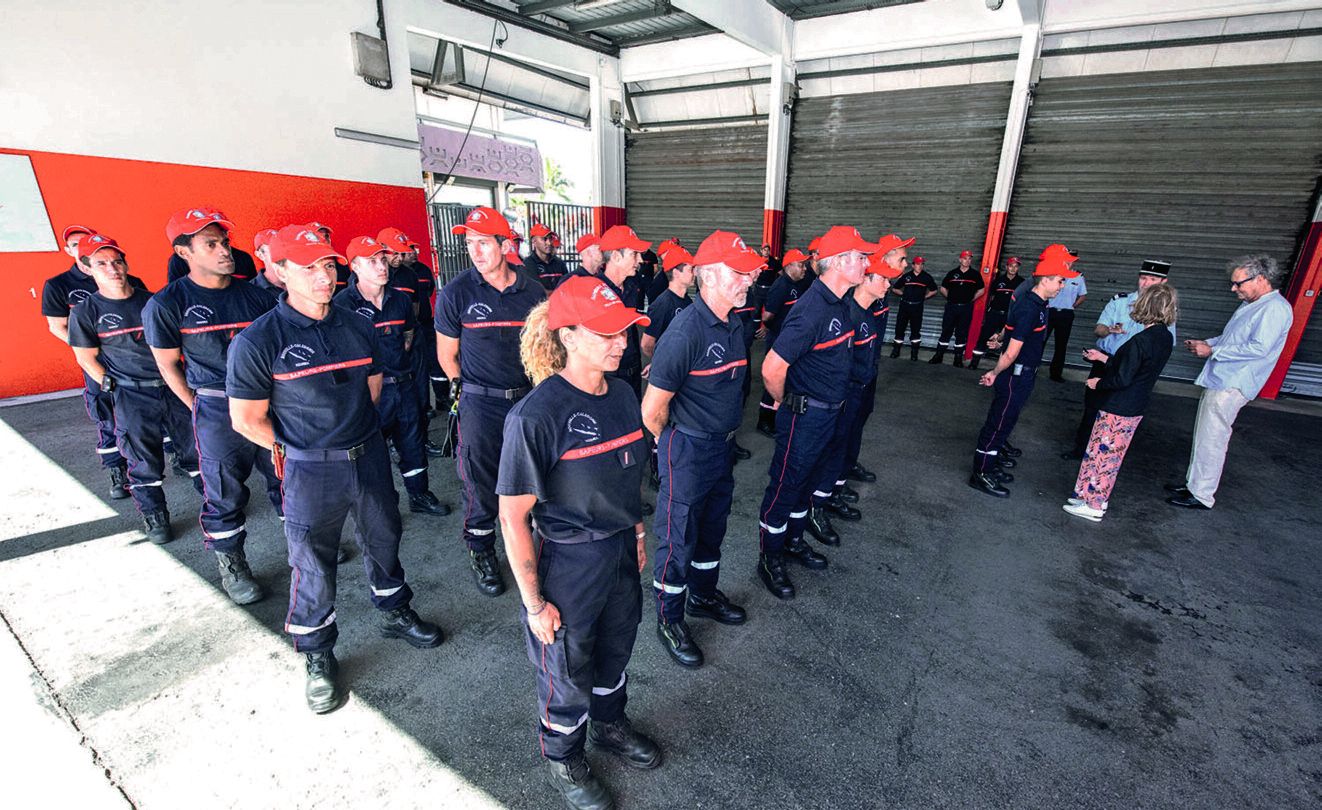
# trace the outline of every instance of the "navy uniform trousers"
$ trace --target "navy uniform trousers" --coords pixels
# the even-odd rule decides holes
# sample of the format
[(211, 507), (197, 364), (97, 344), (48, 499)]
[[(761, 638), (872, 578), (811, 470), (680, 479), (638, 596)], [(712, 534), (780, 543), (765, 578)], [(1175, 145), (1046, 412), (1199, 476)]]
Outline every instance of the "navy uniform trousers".
[(999, 333), (1006, 323), (1009, 312), (990, 308), (985, 311), (983, 323), (977, 343), (973, 352), (975, 357), (979, 357), (989, 352), (988, 342), (992, 336)]
[(636, 539), (632, 527), (606, 538), (576, 543), (560, 543), (538, 537), (538, 571), (542, 596), (559, 610), (562, 626), (551, 645), (541, 643), (524, 623), (528, 654), (536, 673), (538, 696), (538, 728), (542, 755), (553, 760), (564, 760), (583, 749), (587, 720), (611, 724), (623, 718), (627, 701), (626, 669), (632, 653), (641, 616), (641, 596)]
[(245, 511), (250, 495), (246, 482), (254, 467), (258, 468), (266, 479), (268, 497), (278, 513), (283, 515), (281, 482), (275, 473), (269, 452), (257, 446), (234, 430), (230, 419), (228, 398), (222, 395), (202, 394), (200, 389), (194, 401), (193, 426), (203, 487), (203, 502), (200, 519), (206, 547), (219, 552), (232, 553), (242, 550), (246, 537), (246, 522)]
[[(428, 414), (432, 400), (432, 389), (438, 373), (444, 379), (443, 372), (439, 371), (439, 362), (437, 358), (436, 333), (430, 325), (424, 325), (414, 331), (415, 336), (412, 351), (413, 380), (409, 383), (414, 387), (418, 401), (420, 427), (425, 443), (430, 427), (430, 418)], [(436, 397), (437, 408), (441, 407), (442, 399), (438, 390)]]
[[(849, 428), (842, 467), (842, 471), (847, 471), (857, 465), (861, 450), (863, 431), (867, 422), (874, 410), (878, 378), (874, 378), (864, 386), (858, 386), (851, 382), (849, 392), (849, 399), (857, 399), (856, 411)], [(880, 441), (879, 436), (873, 441)]]
[(102, 468), (120, 467), (125, 465), (125, 460), (118, 449), (116, 436), (113, 397), (113, 392), (104, 392), (96, 381), (84, 374), (85, 386), (82, 395), (87, 415), (97, 428), (97, 453)]
[(425, 439), (419, 400), (412, 376), (404, 379), (389, 378), (383, 383), (382, 390), (377, 406), (382, 435), (392, 443), (399, 455), (398, 467), (407, 492), (411, 494), (421, 494), (429, 489), (428, 461), (425, 451)]
[(862, 388), (851, 385), (847, 387), (846, 397), (838, 411), (839, 415), (818, 468), (817, 477), (812, 481), (811, 506), (822, 508), (831, 497), (835, 488), (845, 483), (844, 473), (846, 469), (844, 465), (849, 443), (849, 438), (862, 403)]
[(1010, 435), (1035, 386), (1036, 369), (1024, 369), (1016, 364), (998, 375), (993, 386), (994, 396), (985, 421), (979, 433), (974, 458), (974, 471), (981, 474), (989, 471), (995, 467), (999, 450)]
[(516, 401), (481, 395), (463, 390), (459, 403), (459, 446), (457, 456), (457, 468), (462, 484), (462, 494), (465, 507), (463, 525), (464, 538), (470, 551), (494, 550), (496, 522), (498, 515), (498, 498), (495, 492), (499, 467), (505, 417)]
[(318, 652), (332, 649), (338, 636), (335, 613), (337, 557), (342, 529), (347, 515), (354, 517), (356, 539), (361, 552), (374, 606), (386, 612), (409, 604), (413, 595), (398, 557), (401, 529), (398, 496), (391, 483), (389, 460), (383, 439), (375, 434), (360, 446), (362, 454), (350, 460), (347, 451), (302, 451), (287, 449), (284, 476), (286, 515), (285, 528), (291, 572), (290, 601), (285, 627), (298, 652)]
[(951, 349), (962, 353), (966, 346), (973, 310), (973, 303), (963, 304), (947, 302), (943, 311), (942, 323), (938, 346), (945, 349)]
[(165, 439), (172, 438), (178, 449), (177, 460), (187, 472), (195, 488), (202, 491), (198, 461), (192, 440), (189, 412), (164, 383), (139, 387), (130, 382), (120, 382), (109, 395), (113, 400), (113, 413), (116, 436), (128, 466), (130, 493), (139, 512), (144, 515), (167, 510), (167, 501), (163, 490)]
[(903, 343), (903, 335), (908, 330), (910, 337), (910, 343), (917, 345), (921, 343), (921, 336), (924, 308), (924, 302), (910, 303), (901, 301), (898, 308), (894, 338), (896, 344)]
[(733, 497), (733, 440), (726, 434), (694, 434), (677, 429), (673, 425), (664, 428), (656, 443), (660, 481), (653, 527), (658, 542), (654, 556), (654, 586), (659, 621), (675, 623), (684, 617), (685, 590), (690, 587), (698, 596), (711, 597), (717, 588), (721, 550)]
[(787, 539), (801, 538), (807, 518), (813, 486), (829, 471), (827, 453), (835, 438), (841, 410), (809, 406), (804, 414), (794, 414), (783, 402), (776, 415), (776, 444), (769, 470), (770, 479), (760, 510), (760, 547), (763, 554), (780, 554)]

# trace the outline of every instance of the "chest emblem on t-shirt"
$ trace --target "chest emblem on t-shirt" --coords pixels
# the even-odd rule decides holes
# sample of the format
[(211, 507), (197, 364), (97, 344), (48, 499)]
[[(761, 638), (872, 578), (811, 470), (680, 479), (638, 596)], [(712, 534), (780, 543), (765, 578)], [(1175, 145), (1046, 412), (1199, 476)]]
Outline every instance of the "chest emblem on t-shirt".
[(475, 319), (481, 321), (487, 320), (493, 312), (492, 308), (488, 305), (483, 303), (474, 303), (467, 308), (466, 313)]
[(591, 442), (597, 442), (601, 440), (601, 431), (598, 422), (589, 414), (582, 412), (576, 412), (570, 416), (566, 426), (570, 432), (580, 436)]
[(789, 299), (793, 300), (799, 298), (799, 292), (796, 288), (791, 288), (789, 294)]
[(90, 293), (88, 291), (80, 289), (72, 289), (68, 295), (68, 305), (71, 309), (78, 304), (86, 300), (90, 297)]
[(365, 306), (354, 309), (354, 311), (370, 321), (374, 319), (375, 315), (375, 312), (372, 308)]
[(858, 333), (860, 337), (866, 337), (870, 332), (870, 328), (867, 322), (860, 322), (858, 329)]
[(712, 343), (707, 348), (704, 357), (709, 360), (717, 364), (724, 362), (725, 356), (727, 350), (725, 346), (719, 343)]
[(107, 313), (98, 317), (97, 322), (98, 329), (111, 330), (117, 329), (123, 324), (123, 317), (116, 313)]
[(837, 318), (832, 318), (828, 324), (828, 332), (832, 335), (840, 335), (842, 331), (842, 322)]
[(303, 367), (310, 364), (313, 356), (315, 355), (315, 350), (304, 344), (293, 344), (283, 348), (278, 356), (282, 360), (292, 361), (295, 367)]
[(204, 305), (196, 304), (188, 307), (184, 312), (185, 318), (192, 319), (193, 323), (199, 325), (210, 324), (215, 315), (214, 310)]

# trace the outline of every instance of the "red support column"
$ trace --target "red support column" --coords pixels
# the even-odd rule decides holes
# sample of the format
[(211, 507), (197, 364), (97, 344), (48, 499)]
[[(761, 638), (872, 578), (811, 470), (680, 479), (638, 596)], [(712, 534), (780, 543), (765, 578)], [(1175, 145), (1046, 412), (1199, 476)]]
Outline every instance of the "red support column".
[(599, 235), (612, 226), (627, 223), (626, 208), (602, 205), (593, 207), (594, 232)]
[(780, 257), (783, 253), (783, 242), (785, 215), (784, 211), (772, 209), (764, 209), (764, 216), (762, 238), (762, 244), (769, 245), (773, 256)]
[(1322, 291), (1322, 204), (1315, 215), (1297, 262), (1285, 297), (1292, 304), (1294, 313), (1293, 323), (1287, 337), (1286, 343), (1274, 370), (1258, 397), (1266, 399), (1275, 399), (1279, 393), (1282, 383), (1295, 356), (1303, 334), (1318, 298)]
[[(1007, 212), (1003, 211), (991, 211), (989, 222), (979, 266), (984, 290), (988, 292), (999, 266), (999, 257), (1004, 236)], [(991, 294), (985, 293), (974, 307), (965, 348), (965, 360), (971, 360), (973, 351), (977, 346), (987, 304)]]

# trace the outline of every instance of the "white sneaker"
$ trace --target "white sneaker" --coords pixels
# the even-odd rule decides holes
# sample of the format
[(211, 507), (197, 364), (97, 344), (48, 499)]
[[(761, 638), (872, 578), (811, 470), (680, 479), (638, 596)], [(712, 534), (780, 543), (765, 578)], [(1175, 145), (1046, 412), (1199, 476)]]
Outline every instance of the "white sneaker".
[(1064, 505), (1063, 510), (1073, 515), (1084, 518), (1093, 522), (1100, 522), (1105, 514), (1104, 510), (1095, 509), (1081, 502), (1077, 503), (1070, 502)]
[(1067, 498), (1067, 504), (1075, 506), (1081, 505), (1085, 503), (1083, 499), (1075, 497)]

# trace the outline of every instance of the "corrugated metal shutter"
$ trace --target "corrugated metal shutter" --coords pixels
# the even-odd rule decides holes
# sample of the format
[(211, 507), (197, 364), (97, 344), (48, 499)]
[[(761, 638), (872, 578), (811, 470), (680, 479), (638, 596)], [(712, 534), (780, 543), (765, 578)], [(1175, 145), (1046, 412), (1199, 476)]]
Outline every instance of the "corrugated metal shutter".
[[(803, 99), (795, 106), (790, 155), (787, 203), (787, 245), (801, 247), (834, 224), (854, 224), (871, 240), (887, 232), (918, 237), (909, 257), (923, 255), (928, 270), (938, 281), (957, 264), (957, 253), (967, 248), (979, 253), (984, 241), (1011, 90), (1009, 83), (980, 84)], [(931, 346), (939, 330), (941, 301), (931, 300), (923, 328)]]
[(1304, 331), (1294, 359), (1289, 368), (1281, 388), (1282, 392), (1322, 398), (1322, 313), (1316, 307)]
[[(1248, 252), (1265, 252), (1290, 267), (1308, 220), (1322, 162), (1322, 62), (1046, 79), (1035, 88), (1005, 240), (1005, 253), (1035, 258), (1046, 244), (1060, 241), (1079, 251), (1090, 297), (1077, 318), (1068, 358), (1081, 365), (1080, 351), (1092, 342), (1091, 327), (1105, 302), (1117, 293), (1134, 289), (1138, 266), (1145, 257), (1173, 262), (1171, 280), (1181, 295), (1180, 336), (1201, 337), (1219, 333), (1238, 303), (1227, 285), (1226, 262)], [(1165, 370), (1170, 377), (1193, 379), (1203, 362), (1178, 349)]]
[(701, 241), (715, 229), (734, 230), (751, 244), (761, 243), (767, 139), (767, 128), (763, 125), (632, 133), (626, 139), (626, 194), (627, 222), (645, 239), (654, 242), (676, 236), (692, 251)]

